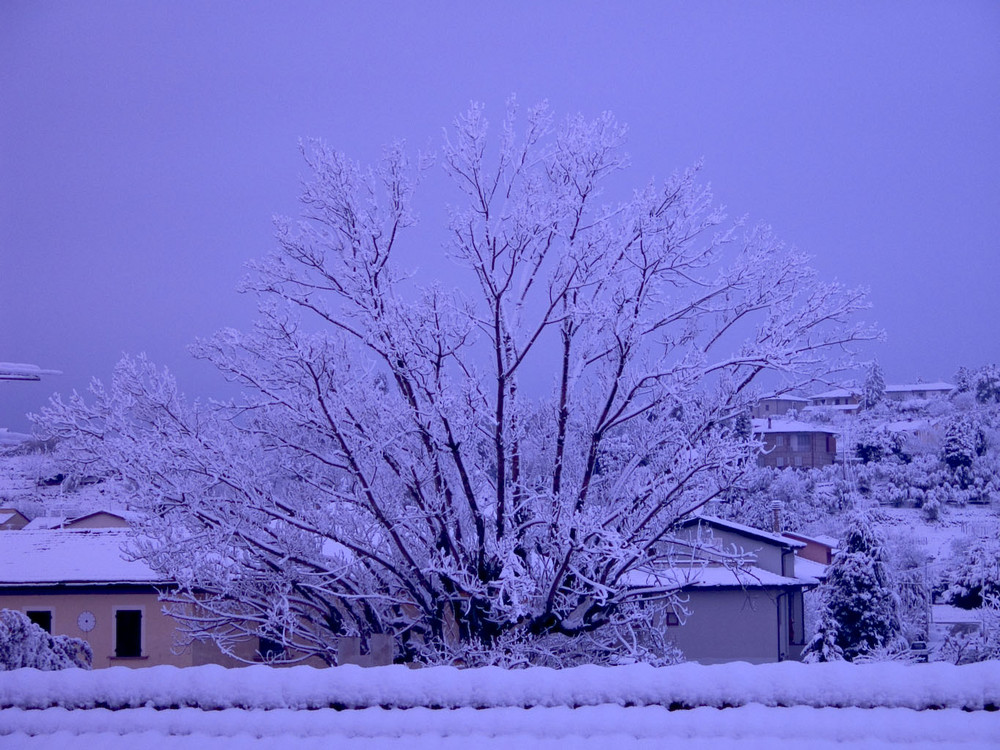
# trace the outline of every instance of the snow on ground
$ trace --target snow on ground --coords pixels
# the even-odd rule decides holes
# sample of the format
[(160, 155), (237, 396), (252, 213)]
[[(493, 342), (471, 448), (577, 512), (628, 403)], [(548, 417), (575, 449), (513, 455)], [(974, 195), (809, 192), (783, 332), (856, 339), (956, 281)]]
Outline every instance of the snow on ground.
[(0, 747), (34, 748), (99, 747), (105, 750), (121, 748), (347, 747), (466, 748), (648, 748), (682, 744), (686, 749), (728, 746), (772, 748), (779, 742), (798, 741), (812, 748), (942, 748), (995, 748), (1000, 746), (1000, 661), (965, 666), (880, 664), (681, 665), (658, 669), (642, 665), (615, 668), (585, 667), (560, 671), (438, 668), (412, 670), (399, 666), (370, 669), (349, 666), (332, 669), (253, 667), (229, 670), (220, 667), (127, 669), (122, 667), (92, 672), (19, 670), (0, 674)]
[(683, 743), (684, 747), (716, 747), (735, 742), (741, 747), (775, 747), (781, 742), (802, 742), (811, 747), (943, 747), (994, 748), (1000, 745), (1000, 718), (994, 713), (953, 710), (919, 712), (908, 709), (817, 709), (805, 707), (778, 708), (752, 705), (729, 709), (702, 708), (673, 712), (659, 706), (640, 707), (602, 706), (576, 708), (558, 707), (435, 710), (418, 707), (407, 711), (373, 708), (356, 711), (246, 711), (235, 709), (214, 712), (186, 709), (159, 712), (153, 709), (70, 711), (55, 708), (44, 711), (9, 710), (0, 715), (0, 745), (63, 749), (69, 744), (103, 748), (182, 746), (204, 748), (244, 746), (319, 747), (531, 747), (660, 747)]
[(972, 505), (962, 506), (946, 505), (941, 512), (941, 518), (936, 521), (927, 521), (920, 509), (880, 506), (877, 511), (881, 518), (880, 525), (890, 534), (905, 536), (924, 548), (934, 561), (941, 563), (951, 558), (955, 541), (964, 538), (984, 538), (995, 537), (1000, 530), (1000, 514), (997, 509), (986, 505)]

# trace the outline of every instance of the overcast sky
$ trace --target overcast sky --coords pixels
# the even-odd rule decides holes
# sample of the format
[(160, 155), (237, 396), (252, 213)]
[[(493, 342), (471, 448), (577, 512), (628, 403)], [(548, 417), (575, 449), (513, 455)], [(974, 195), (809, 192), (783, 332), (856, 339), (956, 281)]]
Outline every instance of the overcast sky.
[[(630, 127), (631, 181), (637, 185), (704, 159), (703, 174), (730, 213), (767, 221), (790, 244), (812, 255), (823, 277), (871, 287), (871, 319), (886, 329), (887, 342), (874, 349), (890, 382), (950, 379), (957, 368), (1000, 360), (1000, 2), (555, 2), (472, 3), (458, 2), (51, 2), (2, 0), (0, 21), (0, 361), (26, 362), (64, 371), (40, 383), (0, 383), (0, 426), (25, 431), (24, 411), (37, 410), (54, 390), (83, 389), (94, 375), (106, 379), (122, 354), (143, 352), (176, 372), (188, 394), (205, 397), (216, 387), (208, 366), (189, 359), (185, 346), (225, 325), (246, 327), (253, 318), (254, 302), (234, 292), (245, 261), (271, 249), (273, 214), (295, 215), (299, 181), (306, 173), (296, 143), (317, 136), (363, 162), (376, 158), (383, 143), (402, 136), (415, 148), (439, 144), (441, 129), (475, 99), (498, 121), (510, 93), (527, 105), (547, 98), (556, 114), (613, 112)], [(435, 272), (444, 235), (425, 225), (411, 251), (425, 273)], [(424, 206), (445, 200), (424, 195)]]

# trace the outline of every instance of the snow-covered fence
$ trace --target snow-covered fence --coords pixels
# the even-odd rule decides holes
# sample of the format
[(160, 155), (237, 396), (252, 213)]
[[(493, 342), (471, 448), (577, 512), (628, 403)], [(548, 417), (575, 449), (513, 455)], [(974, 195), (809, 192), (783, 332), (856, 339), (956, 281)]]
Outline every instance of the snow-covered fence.
[(0, 674), (0, 708), (39, 709), (53, 708), (137, 708), (264, 709), (458, 708), (624, 706), (660, 706), (676, 709), (744, 706), (752, 703), (773, 706), (996, 710), (1000, 707), (1000, 661), (958, 666), (940, 663), (913, 665), (887, 663), (864, 665), (841, 663), (807, 665), (789, 662), (765, 665), (733, 664), (714, 666), (684, 664), (660, 669), (642, 665), (615, 667), (583, 667), (561, 670), (535, 668), (526, 670), (433, 668), (412, 670), (399, 665), (366, 669), (350, 666), (333, 669), (249, 667), (235, 670), (210, 665), (185, 669), (163, 666), (134, 670), (122, 667), (96, 671), (43, 672), (27, 669)]

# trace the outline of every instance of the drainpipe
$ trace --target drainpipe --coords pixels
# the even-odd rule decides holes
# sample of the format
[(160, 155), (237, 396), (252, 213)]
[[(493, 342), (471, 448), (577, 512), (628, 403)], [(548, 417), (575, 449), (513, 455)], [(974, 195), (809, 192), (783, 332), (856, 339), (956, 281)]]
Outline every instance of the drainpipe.
[(776, 612), (777, 626), (776, 630), (777, 640), (777, 661), (780, 662), (784, 660), (784, 655), (782, 649), (782, 628), (781, 605), (782, 598), (786, 595), (780, 592), (776, 598)]

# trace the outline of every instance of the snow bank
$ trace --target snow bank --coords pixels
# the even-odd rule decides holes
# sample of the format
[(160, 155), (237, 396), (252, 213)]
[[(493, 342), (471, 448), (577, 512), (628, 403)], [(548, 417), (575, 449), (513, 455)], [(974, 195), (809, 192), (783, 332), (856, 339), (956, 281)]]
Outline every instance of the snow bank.
[(152, 731), (160, 736), (255, 737), (400, 738), (406, 736), (520, 736), (550, 740), (572, 736), (585, 737), (616, 735), (636, 739), (700, 737), (736, 740), (765, 737), (783, 741), (824, 739), (839, 742), (934, 742), (946, 745), (961, 742), (1000, 743), (1000, 720), (986, 712), (970, 714), (958, 710), (918, 712), (907, 709), (817, 709), (802, 707), (780, 709), (754, 705), (724, 711), (706, 708), (670, 712), (658, 706), (629, 708), (614, 706), (476, 710), (471, 708), (439, 711), (424, 708), (391, 711), (375, 708), (352, 711), (295, 711), (283, 709), (250, 712), (237, 709), (208, 712), (188, 708), (169, 712), (152, 709), (69, 711), (61, 708), (42, 711), (6, 710), (0, 717), (0, 734), (34, 735), (67, 733), (79, 735), (134, 735)]
[(787, 662), (763, 665), (737, 663), (714, 666), (684, 664), (660, 669), (642, 665), (615, 667), (584, 667), (562, 670), (536, 668), (527, 670), (383, 667), (366, 669), (350, 666), (326, 669), (303, 667), (276, 669), (260, 665), (235, 670), (216, 666), (186, 668), (159, 666), (146, 669), (113, 668), (90, 672), (79, 670), (44, 672), (28, 669), (0, 673), (0, 708), (166, 708), (192, 707), (210, 710), (240, 709), (393, 708), (510, 708), (599, 706), (730, 707), (758, 704), (765, 706), (833, 707), (982, 710), (1000, 708), (1000, 661), (957, 666), (946, 664), (806, 664)]

